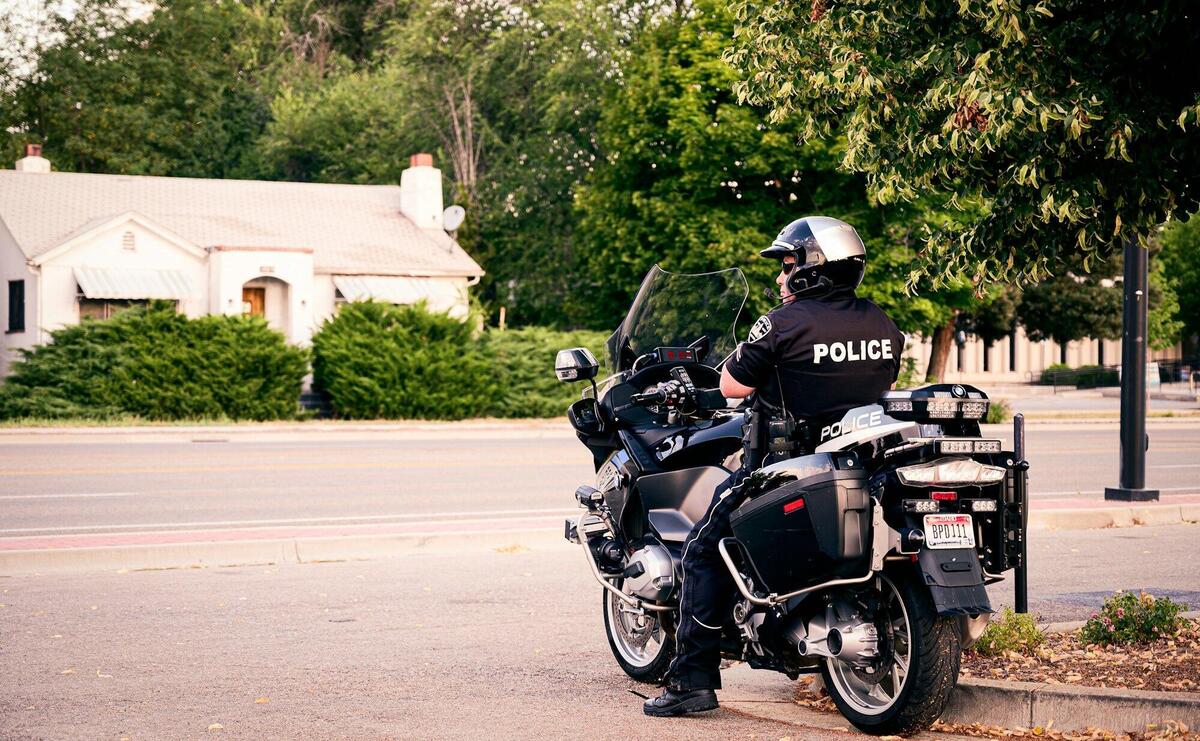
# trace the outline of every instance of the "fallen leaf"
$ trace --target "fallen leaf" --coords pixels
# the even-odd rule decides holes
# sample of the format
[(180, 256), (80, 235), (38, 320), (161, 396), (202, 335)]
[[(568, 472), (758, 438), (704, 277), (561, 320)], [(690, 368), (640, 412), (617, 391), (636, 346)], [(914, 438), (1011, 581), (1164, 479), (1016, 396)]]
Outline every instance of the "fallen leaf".
[(61, 671), (60, 674), (65, 675), (73, 674), (77, 672), (76, 671), (75, 668), (71, 667), (72, 668), (68, 668)]
[(219, 731), (224, 729), (223, 725), (219, 723), (212, 723), (207, 728), (208, 731)]
[(103, 674), (100, 669), (96, 669), (96, 674), (98, 678), (112, 678), (113, 675), (109, 674)]
[(503, 546), (495, 548), (496, 553), (511, 554), (525, 552), (529, 550), (527, 547), (519, 544), (513, 544), (511, 545)]
[(257, 704), (266, 704), (270, 702), (270, 699), (267, 697), (257, 697), (254, 702)]

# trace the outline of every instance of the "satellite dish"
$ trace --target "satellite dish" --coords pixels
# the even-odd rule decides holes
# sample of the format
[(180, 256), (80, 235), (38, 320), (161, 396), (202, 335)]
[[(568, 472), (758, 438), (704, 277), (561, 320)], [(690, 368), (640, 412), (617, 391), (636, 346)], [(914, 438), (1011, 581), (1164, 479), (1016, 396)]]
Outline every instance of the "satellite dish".
[(456, 231), (462, 224), (465, 218), (465, 209), (459, 205), (451, 205), (444, 210), (443, 217), (443, 227), (446, 231), (451, 232)]

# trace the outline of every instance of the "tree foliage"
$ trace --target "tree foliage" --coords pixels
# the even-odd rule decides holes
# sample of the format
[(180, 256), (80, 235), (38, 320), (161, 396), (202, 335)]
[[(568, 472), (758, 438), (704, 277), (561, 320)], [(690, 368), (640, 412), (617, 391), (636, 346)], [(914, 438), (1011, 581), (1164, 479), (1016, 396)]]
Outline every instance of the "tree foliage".
[(1040, 0), (1024, 3), (989, 0), (920, 0), (910, 5), (867, 0), (795, 3), (736, 0), (737, 29), (727, 59), (743, 73), (737, 89), (743, 101), (770, 107), (773, 122), (796, 121), (806, 138), (845, 137), (844, 166), (867, 175), (874, 193), (884, 203), (937, 195), (962, 212), (929, 230), (909, 280), (931, 275), (944, 282), (964, 276), (977, 283), (1042, 280), (1071, 258), (1087, 269), (1125, 239), (1145, 240), (1161, 222), (1196, 210), (1200, 190), (1200, 67), (1194, 63), (1200, 37), (1200, 16), (1187, 0), (1098, 3), (1087, 0)]
[(1200, 279), (1200, 219), (1193, 215), (1188, 221), (1171, 223), (1158, 238), (1161, 247), (1156, 264), (1162, 267), (1159, 279), (1168, 285), (1175, 296), (1178, 304), (1177, 316), (1182, 325), (1182, 333), (1192, 356), (1200, 349)]
[(41, 141), (59, 170), (207, 177), (230, 177), (245, 173), (245, 160), (268, 120), (270, 96), (260, 83), (271, 56), (273, 23), (254, 7), (231, 1), (171, 0), (143, 18), (131, 19), (116, 0), (85, 0), (60, 7), (35, 32), (52, 41), (30, 59), (11, 61), (0, 95), (0, 121), (10, 154), (16, 154), (23, 140)]
[[(610, 90), (597, 130), (603, 158), (580, 191), (577, 201), (585, 243), (587, 268), (573, 312), (595, 326), (614, 326), (627, 308), (645, 272), (656, 262), (669, 271), (702, 272), (740, 265), (748, 274), (752, 287), (770, 287), (778, 264), (756, 257), (783, 225), (804, 214), (823, 213), (853, 222), (866, 237), (877, 237), (877, 245), (884, 242), (881, 216), (870, 207), (861, 178), (837, 171), (837, 145), (797, 146), (797, 129), (788, 125), (768, 126), (762, 110), (738, 104), (731, 91), (735, 72), (719, 58), (733, 23), (719, 3), (699, 2), (692, 13), (662, 16), (638, 41), (623, 72), (623, 84)], [(755, 292), (750, 312), (765, 310), (770, 304)]]
[[(1087, 338), (1120, 339), (1123, 334), (1123, 259), (1115, 258), (1095, 266), (1089, 274), (1081, 270), (1065, 271), (1052, 279), (1027, 288), (1021, 293), (1018, 314), (1028, 336), (1035, 341), (1050, 339), (1063, 344)], [(1154, 245), (1151, 256), (1149, 279), (1148, 344), (1159, 349), (1175, 344), (1180, 338), (1179, 302), (1162, 264), (1155, 256), (1159, 249)]]

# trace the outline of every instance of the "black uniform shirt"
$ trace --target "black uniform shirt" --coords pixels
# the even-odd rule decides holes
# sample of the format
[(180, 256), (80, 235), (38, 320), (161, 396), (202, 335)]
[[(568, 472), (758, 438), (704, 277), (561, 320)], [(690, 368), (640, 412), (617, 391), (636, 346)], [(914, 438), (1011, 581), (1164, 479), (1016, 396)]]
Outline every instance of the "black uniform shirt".
[(750, 331), (748, 340), (740, 344), (726, 365), (732, 377), (740, 383), (757, 389), (761, 400), (778, 409), (781, 399), (791, 417), (811, 420), (840, 413), (857, 406), (875, 403), (897, 378), (904, 344), (904, 336), (884, 311), (870, 301), (856, 297), (851, 291), (839, 291), (817, 298), (792, 301), (758, 319)]

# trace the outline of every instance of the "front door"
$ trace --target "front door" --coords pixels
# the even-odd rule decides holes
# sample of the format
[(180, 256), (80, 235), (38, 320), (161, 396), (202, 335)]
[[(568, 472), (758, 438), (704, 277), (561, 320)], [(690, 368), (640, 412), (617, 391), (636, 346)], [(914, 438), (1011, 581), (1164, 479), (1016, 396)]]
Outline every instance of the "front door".
[(243, 314), (254, 316), (265, 316), (265, 287), (243, 287)]

